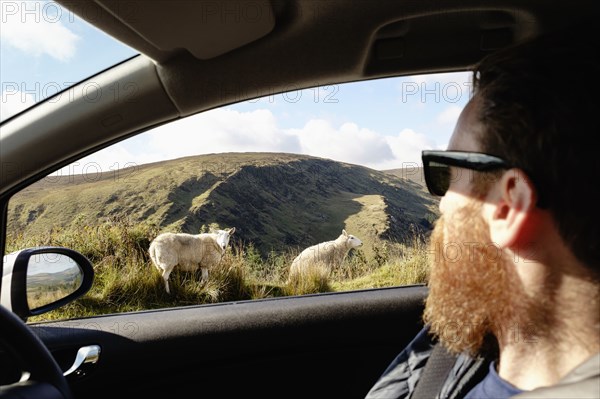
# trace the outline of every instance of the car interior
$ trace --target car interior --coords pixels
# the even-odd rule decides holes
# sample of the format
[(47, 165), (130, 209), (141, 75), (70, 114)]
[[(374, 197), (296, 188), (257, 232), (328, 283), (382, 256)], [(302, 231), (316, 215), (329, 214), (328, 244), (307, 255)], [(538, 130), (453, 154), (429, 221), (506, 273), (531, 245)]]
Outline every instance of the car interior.
[[(536, 0), (483, 2), (465, 0), (444, 2), (426, 1), (299, 0), (173, 1), (57, 0), (58, 4), (141, 53), (90, 78), (105, 92), (116, 85), (136, 87), (120, 96), (99, 96), (94, 102), (82, 95), (42, 102), (2, 122), (0, 137), (0, 248), (5, 249), (8, 203), (12, 196), (50, 173), (96, 151), (157, 126), (229, 104), (295, 89), (426, 73), (468, 71), (486, 54), (553, 30), (566, 28), (597, 12), (592, 1), (574, 0), (568, 4)], [(0, 336), (0, 397), (56, 398), (197, 397), (363, 398), (391, 361), (422, 328), (421, 316), (427, 294), (426, 285), (416, 285), (187, 306), (24, 324), (22, 314), (3, 314)], [(3, 258), (1, 296), (16, 303), (19, 293), (6, 282), (15, 272), (7, 276), (7, 258)], [(78, 371), (65, 377), (61, 374), (71, 367), (82, 348), (93, 353)], [(22, 370), (31, 372), (30, 380), (19, 382)]]

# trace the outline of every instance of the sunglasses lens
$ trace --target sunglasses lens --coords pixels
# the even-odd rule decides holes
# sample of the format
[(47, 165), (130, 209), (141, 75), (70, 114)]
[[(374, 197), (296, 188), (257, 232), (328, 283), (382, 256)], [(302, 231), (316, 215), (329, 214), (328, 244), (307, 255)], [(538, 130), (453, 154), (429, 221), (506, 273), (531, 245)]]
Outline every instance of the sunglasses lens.
[(428, 174), (427, 184), (429, 191), (433, 194), (437, 196), (444, 196), (449, 187), (451, 179), (450, 172), (450, 167), (446, 165), (432, 161), (428, 165)]

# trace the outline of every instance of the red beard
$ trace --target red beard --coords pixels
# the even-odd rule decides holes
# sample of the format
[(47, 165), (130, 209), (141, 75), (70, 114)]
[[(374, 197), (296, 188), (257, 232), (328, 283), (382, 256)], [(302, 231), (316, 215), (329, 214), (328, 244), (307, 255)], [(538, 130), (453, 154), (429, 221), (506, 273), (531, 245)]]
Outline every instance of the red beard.
[(472, 202), (452, 214), (440, 217), (432, 234), (429, 251), (430, 259), (429, 295), (426, 302), (424, 320), (430, 326), (430, 330), (448, 350), (454, 353), (464, 352), (474, 355), (480, 352), (486, 338), (491, 334), (500, 342), (507, 340), (533, 340), (541, 329), (546, 314), (524, 291), (514, 263), (502, 250), (492, 243), (489, 233), (489, 227), (481, 215), (481, 203)]

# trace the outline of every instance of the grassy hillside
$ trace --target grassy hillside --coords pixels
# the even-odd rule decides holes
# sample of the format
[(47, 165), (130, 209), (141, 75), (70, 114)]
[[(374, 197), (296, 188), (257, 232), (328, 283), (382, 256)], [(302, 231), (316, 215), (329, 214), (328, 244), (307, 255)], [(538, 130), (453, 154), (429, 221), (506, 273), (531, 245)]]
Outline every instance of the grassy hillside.
[[(171, 295), (166, 293), (161, 276), (149, 260), (147, 248), (151, 240), (157, 233), (156, 226), (150, 226), (144, 223), (136, 224), (114, 220), (93, 226), (80, 223), (72, 227), (54, 230), (48, 235), (39, 236), (33, 235), (27, 240), (21, 237), (9, 241), (7, 250), (11, 252), (19, 248), (34, 246), (36, 241), (46, 240), (54, 245), (67, 247), (77, 250), (89, 259), (94, 267), (95, 277), (91, 290), (81, 298), (54, 311), (30, 318), (31, 322), (56, 319), (64, 319), (178, 306), (328, 292), (424, 283), (428, 275), (427, 252), (422, 240), (416, 236), (412, 244), (391, 243), (386, 240), (373, 241), (372, 248), (375, 255), (367, 259), (362, 248), (351, 254), (341, 267), (330, 272), (324, 272), (318, 268), (302, 278), (289, 280), (288, 270), (296, 251), (270, 252), (266, 258), (262, 258), (252, 245), (235, 245), (230, 247), (221, 263), (210, 271), (208, 281), (201, 280), (201, 272), (183, 272), (176, 268), (170, 277)], [(56, 290), (31, 291), (29, 297), (30, 304), (36, 306), (49, 303), (73, 290), (68, 287), (57, 286)]]
[(336, 238), (344, 227), (370, 245), (376, 239), (381, 238), (397, 242), (406, 242), (412, 240), (412, 230), (427, 232), (436, 216), (436, 201), (417, 184), (408, 180), (366, 168), (308, 156), (266, 153), (236, 153), (190, 157), (146, 165), (107, 173), (47, 178), (21, 192), (10, 201), (8, 232), (24, 236), (48, 234), (51, 230), (80, 224), (94, 225), (114, 219), (157, 226), (159, 231), (171, 231), (197, 233), (209, 226), (236, 227), (234, 242), (252, 243), (263, 257), (270, 252), (303, 247)]

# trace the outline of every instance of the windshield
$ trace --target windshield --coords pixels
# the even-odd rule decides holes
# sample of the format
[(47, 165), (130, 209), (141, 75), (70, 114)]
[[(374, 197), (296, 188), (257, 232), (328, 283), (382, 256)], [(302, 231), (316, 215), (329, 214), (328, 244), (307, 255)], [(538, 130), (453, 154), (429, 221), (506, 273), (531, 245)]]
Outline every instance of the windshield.
[(137, 54), (137, 52), (87, 23), (67, 9), (54, 2), (48, 1), (16, 1), (0, 0), (1, 11), (0, 28), (0, 60), (1, 82), (0, 122), (12, 116), (101, 71)]

